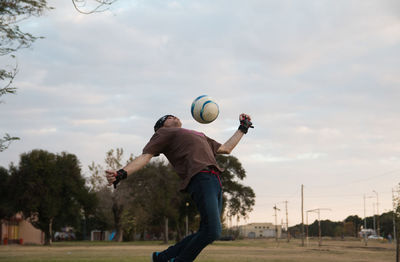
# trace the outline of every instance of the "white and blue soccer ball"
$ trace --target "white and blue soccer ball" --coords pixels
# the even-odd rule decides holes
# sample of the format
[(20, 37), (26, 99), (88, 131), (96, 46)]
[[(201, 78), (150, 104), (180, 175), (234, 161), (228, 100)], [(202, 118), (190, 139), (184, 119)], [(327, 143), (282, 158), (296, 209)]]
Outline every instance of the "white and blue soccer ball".
[(219, 114), (219, 108), (217, 103), (210, 97), (206, 95), (202, 95), (202, 96), (197, 97), (193, 102), (191, 106), (191, 113), (193, 117), (197, 122), (205, 124), (213, 122), (218, 116)]

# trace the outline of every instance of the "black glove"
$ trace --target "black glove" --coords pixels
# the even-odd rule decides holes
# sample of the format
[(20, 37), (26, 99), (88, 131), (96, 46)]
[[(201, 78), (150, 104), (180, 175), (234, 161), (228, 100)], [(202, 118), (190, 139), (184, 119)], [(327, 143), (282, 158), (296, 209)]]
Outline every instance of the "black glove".
[(250, 122), (249, 118), (245, 117), (241, 120), (240, 121), (240, 125), (238, 129), (239, 130), (245, 134), (247, 134), (249, 128), (254, 128), (254, 125), (253, 127), (251, 120)]
[(117, 185), (121, 180), (123, 180), (127, 178), (127, 172), (123, 169), (121, 169), (117, 171), (117, 175), (115, 176), (116, 180), (113, 183), (115, 189)]

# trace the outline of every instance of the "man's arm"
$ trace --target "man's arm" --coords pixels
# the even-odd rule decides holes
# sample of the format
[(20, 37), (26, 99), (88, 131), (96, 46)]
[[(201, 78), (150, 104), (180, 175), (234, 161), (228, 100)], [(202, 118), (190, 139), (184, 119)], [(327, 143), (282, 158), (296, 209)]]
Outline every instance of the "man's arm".
[(241, 139), (243, 137), (244, 133), (239, 130), (237, 130), (231, 138), (223, 144), (221, 145), (217, 151), (217, 154), (230, 154), (232, 151), (234, 149)]
[(239, 142), (243, 136), (243, 135), (247, 133), (248, 128), (253, 128), (251, 121), (251, 117), (246, 114), (242, 114), (239, 116), (240, 124), (239, 128), (230, 139), (220, 146), (218, 150), (217, 149), (217, 154), (230, 154)]
[[(124, 167), (123, 169), (126, 173), (126, 175), (130, 175), (134, 173), (142, 168), (150, 161), (153, 156), (152, 154), (142, 154), (136, 158)], [(118, 171), (112, 170), (106, 170), (106, 176), (109, 184), (108, 185), (110, 186), (117, 180), (116, 177), (118, 175)]]

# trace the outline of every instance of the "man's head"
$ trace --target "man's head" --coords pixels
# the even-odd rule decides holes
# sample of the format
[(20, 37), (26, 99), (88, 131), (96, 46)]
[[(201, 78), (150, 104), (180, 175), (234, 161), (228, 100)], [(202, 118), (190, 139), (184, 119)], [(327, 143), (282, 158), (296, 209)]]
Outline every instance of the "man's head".
[(172, 115), (165, 115), (158, 120), (154, 126), (154, 130), (155, 132), (162, 127), (181, 127), (182, 125), (179, 119), (179, 118), (176, 117)]

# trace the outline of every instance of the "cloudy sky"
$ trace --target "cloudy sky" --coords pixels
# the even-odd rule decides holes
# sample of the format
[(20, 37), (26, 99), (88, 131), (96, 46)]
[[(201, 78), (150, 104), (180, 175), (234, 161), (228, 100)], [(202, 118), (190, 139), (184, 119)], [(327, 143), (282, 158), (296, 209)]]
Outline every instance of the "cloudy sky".
[[(366, 195), (366, 214), (371, 217), (378, 198), (380, 214), (392, 208), (392, 190), (400, 181), (400, 102), (400, 2), (383, 0), (301, 1), (247, 1), (119, 0), (106, 12), (83, 16), (74, 9), (70, 0), (49, 2), (56, 8), (44, 16), (24, 21), (23, 29), (46, 39), (39, 40), (30, 48), (16, 53), (20, 70), (14, 83), (18, 88), (18, 94), (3, 96), (0, 106), (0, 134), (8, 133), (21, 138), (0, 155), (0, 165), (7, 167), (11, 162), (18, 163), (20, 154), (38, 148), (56, 152), (66, 151), (77, 155), (81, 162), (83, 171), (88, 176), (88, 165), (93, 161), (102, 165), (106, 153), (109, 149), (122, 147), (127, 152), (138, 156), (152, 134), (154, 122), (164, 114), (175, 114), (181, 118), (184, 127), (201, 131), (220, 142), (225, 142), (238, 126), (238, 115), (244, 111), (252, 116), (255, 127), (243, 139), (233, 152), (247, 170), (247, 178), (243, 183), (252, 187), (256, 194), (256, 204), (248, 219), (239, 223), (274, 221), (273, 206), (284, 209), (283, 201), (288, 201), (289, 225), (301, 222), (301, 185), (304, 184), (304, 209), (330, 208), (320, 214), (322, 219), (342, 220), (349, 215), (364, 216), (363, 196)], [(219, 103), (220, 115), (216, 121), (207, 125), (196, 123), (189, 114), (192, 99), (203, 94), (211, 95)], [(11, 62), (2, 57), (1, 67)], [(285, 212), (279, 212), (278, 221), (284, 218)], [(311, 222), (317, 214), (310, 214)]]

